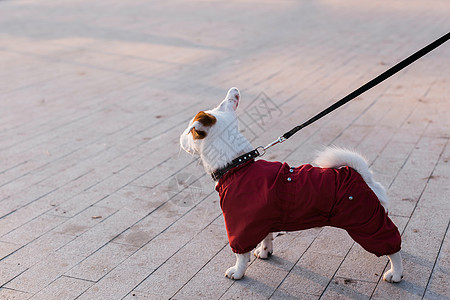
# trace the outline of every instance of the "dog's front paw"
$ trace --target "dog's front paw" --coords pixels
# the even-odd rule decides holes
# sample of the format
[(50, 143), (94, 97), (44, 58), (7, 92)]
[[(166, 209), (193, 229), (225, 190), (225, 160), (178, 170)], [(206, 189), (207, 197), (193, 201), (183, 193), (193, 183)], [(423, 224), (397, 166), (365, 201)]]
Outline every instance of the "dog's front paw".
[(390, 270), (384, 273), (383, 278), (386, 281), (392, 283), (397, 283), (401, 281), (403, 277), (401, 272), (394, 272), (391, 268)]
[(243, 270), (237, 267), (238, 266), (234, 266), (232, 267), (231, 267), (226, 271), (225, 276), (229, 278), (234, 280), (238, 280), (242, 278), (244, 275), (245, 270)]
[(261, 259), (266, 259), (270, 257), (272, 255), (273, 251), (272, 247), (270, 247), (267, 245), (261, 244), (254, 252), (254, 256)]

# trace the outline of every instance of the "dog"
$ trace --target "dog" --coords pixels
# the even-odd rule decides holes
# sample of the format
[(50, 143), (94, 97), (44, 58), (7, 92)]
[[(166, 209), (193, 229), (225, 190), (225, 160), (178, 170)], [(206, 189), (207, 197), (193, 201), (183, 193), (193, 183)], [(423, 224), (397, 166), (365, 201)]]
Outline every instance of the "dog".
[[(220, 203), (225, 221), (229, 243), (236, 256), (236, 264), (225, 272), (225, 277), (236, 280), (241, 279), (246, 271), (252, 250), (257, 258), (266, 259), (273, 253), (273, 232), (302, 230), (316, 227), (331, 226), (345, 229), (353, 239), (368, 251), (378, 256), (388, 255), (390, 262), (390, 269), (383, 274), (383, 279), (393, 283), (402, 281), (403, 270), (401, 254), (401, 237), (397, 228), (388, 216), (388, 198), (382, 185), (373, 179), (366, 160), (356, 152), (336, 147), (330, 147), (320, 153), (315, 161), (318, 167), (307, 164), (295, 168), (280, 162), (271, 162), (242, 155), (252, 152), (253, 148), (250, 142), (239, 132), (236, 111), (240, 101), (240, 91), (236, 88), (231, 88), (222, 102), (214, 109), (199, 112), (191, 121), (180, 137), (180, 145), (182, 149), (191, 154), (199, 155), (206, 172), (214, 175), (213, 179), (217, 180), (216, 188), (220, 197)], [(245, 161), (237, 166), (230, 165), (237, 157)]]

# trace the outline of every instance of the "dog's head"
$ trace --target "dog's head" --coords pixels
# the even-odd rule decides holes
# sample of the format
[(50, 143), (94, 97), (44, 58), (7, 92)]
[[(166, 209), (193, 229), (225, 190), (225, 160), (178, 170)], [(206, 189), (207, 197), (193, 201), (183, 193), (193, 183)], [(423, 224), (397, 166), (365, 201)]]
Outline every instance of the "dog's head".
[(236, 112), (240, 98), (240, 91), (236, 88), (231, 88), (228, 92), (224, 100), (214, 109), (198, 112), (190, 122), (189, 125), (180, 137), (180, 144), (183, 150), (192, 154), (199, 154), (201, 157), (207, 172), (211, 172), (215, 169), (224, 166), (234, 158), (239, 155), (251, 150), (251, 146), (247, 140), (241, 135), (238, 129), (238, 124)]

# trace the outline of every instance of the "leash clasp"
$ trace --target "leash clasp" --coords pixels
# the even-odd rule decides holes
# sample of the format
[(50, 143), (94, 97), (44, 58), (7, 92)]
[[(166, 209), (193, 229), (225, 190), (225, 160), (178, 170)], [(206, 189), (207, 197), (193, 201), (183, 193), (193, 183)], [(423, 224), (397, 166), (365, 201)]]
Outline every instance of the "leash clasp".
[(258, 154), (257, 157), (260, 157), (264, 155), (265, 153), (266, 152), (264, 147), (262, 146), (257, 146), (259, 147), (255, 148), (255, 150)]
[(266, 150), (272, 147), (277, 144), (284, 142), (286, 139), (285, 137), (281, 136), (279, 138), (271, 143), (264, 147), (261, 146), (256, 149), (261, 148), (263, 152), (259, 155), (261, 156), (265, 154)]

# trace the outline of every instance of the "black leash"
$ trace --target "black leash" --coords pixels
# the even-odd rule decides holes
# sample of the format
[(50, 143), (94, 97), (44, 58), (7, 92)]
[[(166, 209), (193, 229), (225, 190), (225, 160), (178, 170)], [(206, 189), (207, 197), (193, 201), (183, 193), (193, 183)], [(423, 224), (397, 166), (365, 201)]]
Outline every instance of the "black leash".
[(216, 171), (211, 174), (213, 179), (217, 181), (227, 172), (231, 169), (259, 156), (264, 155), (265, 151), (276, 144), (281, 143), (285, 141), (297, 132), (335, 110), (370, 89), (392, 76), (401, 70), (444, 43), (450, 39), (450, 31), (448, 33), (408, 57), (395, 65), (378, 76), (357, 89), (332, 105), (300, 125), (295, 127), (281, 136), (276, 140), (265, 147), (261, 146), (235, 159), (225, 167)]
[(375, 78), (365, 84), (356, 90), (346, 96), (337, 102), (313, 117), (302, 124), (293, 128), (282, 136), (285, 140), (287, 139), (300, 130), (321, 118), (355, 98), (388, 78), (392, 76), (404, 68), (441, 45), (450, 39), (450, 32), (443, 36), (395, 65)]

